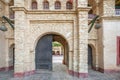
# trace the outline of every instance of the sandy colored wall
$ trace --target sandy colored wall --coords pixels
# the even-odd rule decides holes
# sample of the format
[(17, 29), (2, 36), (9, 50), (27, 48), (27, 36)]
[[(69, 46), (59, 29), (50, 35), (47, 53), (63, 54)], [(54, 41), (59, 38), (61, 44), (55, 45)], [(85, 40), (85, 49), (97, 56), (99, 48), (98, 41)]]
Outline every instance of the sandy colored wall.
[(4, 11), (5, 7), (3, 2), (1, 0), (0, 2), (0, 15), (1, 17), (4, 13)]
[[(14, 0), (15, 6), (22, 6), (29, 10), (32, 10), (31, 7), (32, 0), (26, 0), (25, 2), (23, 1)], [(49, 3), (49, 10), (55, 10), (54, 5), (56, 0), (47, 0)], [(66, 2), (69, 0), (59, 0), (61, 3), (61, 9), (59, 10), (63, 11), (61, 10), (66, 10)], [(38, 5), (38, 10), (43, 10), (43, 1), (45, 0), (36, 0)], [(76, 6), (76, 0), (73, 0), (73, 10), (75, 10)]]
[[(104, 55), (104, 67), (105, 69), (109, 69), (120, 68), (120, 67), (117, 67), (117, 36), (120, 36), (120, 30), (119, 32), (120, 28), (120, 24), (119, 26), (120, 22), (117, 18), (112, 18), (114, 19), (111, 19), (107, 20), (109, 19), (104, 20), (103, 25), (103, 44), (104, 48), (103, 46), (104, 52), (103, 51)], [(118, 17), (119, 18), (120, 20), (120, 17)]]
[[(76, 18), (76, 14), (74, 14), (75, 12), (68, 11), (64, 11), (60, 13), (59, 12), (49, 11), (51, 12), (42, 11), (42, 13), (39, 11), (35, 11), (38, 13), (36, 13), (33, 11), (27, 11), (25, 14), (24, 11), (16, 11), (15, 18), (16, 22), (15, 23), (16, 30), (15, 28), (15, 38), (16, 50), (15, 48), (16, 55), (15, 72), (20, 72), (24, 70), (28, 71), (33, 70), (35, 70), (35, 53), (35, 49), (37, 42), (43, 35), (50, 34), (57, 34), (63, 36), (67, 41), (69, 45), (69, 52), (71, 52), (70, 59), (72, 61), (68, 61), (70, 62), (70, 67), (72, 67), (72, 62), (73, 46), (73, 33), (76, 22), (75, 23)], [(23, 64), (25, 66), (21, 68), (20, 68)], [(18, 17), (22, 16), (21, 17), (21, 18)], [(22, 55), (21, 57), (19, 56)], [(24, 55), (24, 60), (23, 58)], [(32, 66), (27, 66), (30, 65)]]
[(0, 31), (0, 68), (5, 67), (7, 65), (5, 64), (6, 62), (5, 54), (6, 56), (5, 52), (6, 54), (5, 50), (5, 46), (6, 48), (5, 43), (6, 45), (5, 40), (4, 32)]

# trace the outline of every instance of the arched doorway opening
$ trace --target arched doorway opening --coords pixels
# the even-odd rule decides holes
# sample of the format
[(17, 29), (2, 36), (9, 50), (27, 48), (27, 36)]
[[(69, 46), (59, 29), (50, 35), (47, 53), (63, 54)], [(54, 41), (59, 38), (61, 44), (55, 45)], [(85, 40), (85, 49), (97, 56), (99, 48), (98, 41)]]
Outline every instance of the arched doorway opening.
[[(69, 52), (68, 48), (68, 44), (64, 37), (60, 35), (54, 34), (47, 34), (43, 36), (38, 40), (35, 50), (35, 66), (36, 70), (42, 69), (47, 70), (48, 70), (52, 71), (54, 67), (53, 66), (54, 63), (52, 63), (56, 61), (53, 61), (53, 59), (54, 55), (59, 55), (63, 56), (62, 60), (62, 64), (63, 63), (68, 66), (69, 61), (68, 58), (68, 50)], [(53, 43), (55, 43), (56, 42), (62, 45), (60, 46), (61, 48), (61, 54), (60, 51), (57, 51), (57, 54), (54, 54), (53, 48)]]
[(52, 56), (53, 54), (52, 58), (53, 56), (52, 61), (54, 63), (63, 63), (63, 58), (64, 52), (64, 48), (62, 44), (56, 41), (53, 41), (52, 44)]
[(89, 44), (88, 47), (88, 69), (92, 69), (93, 67), (93, 51), (91, 46)]
[(14, 70), (14, 66), (15, 56), (15, 46), (16, 45), (12, 44), (9, 49), (9, 60), (8, 64), (9, 66), (9, 70)]

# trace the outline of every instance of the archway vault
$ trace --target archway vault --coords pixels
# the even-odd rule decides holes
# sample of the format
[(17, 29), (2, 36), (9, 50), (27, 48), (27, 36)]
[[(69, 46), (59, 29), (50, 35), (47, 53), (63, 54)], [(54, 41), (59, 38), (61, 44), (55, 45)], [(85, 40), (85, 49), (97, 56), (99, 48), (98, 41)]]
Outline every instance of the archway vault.
[[(31, 51), (34, 51), (38, 41), (41, 37), (49, 34), (61, 36), (63, 40), (65, 40), (69, 47), (69, 50), (73, 49), (72, 48), (72, 44), (73, 46), (71, 38), (73, 37), (68, 38), (68, 37), (60, 33), (56, 32), (46, 32), (41, 34), (37, 36), (36, 35), (36, 40), (35, 38), (32, 44), (34, 46), (31, 47)], [(63, 41), (61, 40), (57, 41), (61, 43)]]
[(57, 41), (61, 43), (62, 43), (62, 45), (64, 46), (65, 52), (65, 56), (64, 54), (65, 58), (64, 56), (65, 59), (64, 60), (67, 66), (69, 63), (69, 58), (68, 60), (69, 51), (69, 47), (67, 42), (64, 37), (63, 37), (60, 35), (53, 33), (51, 33), (47, 34), (49, 33), (42, 35), (38, 41), (36, 45), (35, 52), (35, 59), (36, 69), (47, 69), (52, 70), (52, 46), (51, 46), (53, 41)]

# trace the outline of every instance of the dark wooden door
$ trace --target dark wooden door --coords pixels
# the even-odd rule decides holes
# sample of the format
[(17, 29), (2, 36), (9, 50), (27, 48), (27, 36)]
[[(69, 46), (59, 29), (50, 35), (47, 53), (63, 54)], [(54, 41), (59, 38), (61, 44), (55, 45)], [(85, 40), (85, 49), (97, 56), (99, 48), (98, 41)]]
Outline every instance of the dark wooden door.
[(43, 36), (38, 42), (36, 48), (36, 69), (45, 69), (52, 70), (52, 46), (53, 36), (51, 35), (45, 35), (47, 36)]
[(92, 68), (92, 64), (93, 66), (92, 61), (93, 61), (92, 56), (92, 50), (91, 46), (88, 45), (88, 64), (89, 68)]

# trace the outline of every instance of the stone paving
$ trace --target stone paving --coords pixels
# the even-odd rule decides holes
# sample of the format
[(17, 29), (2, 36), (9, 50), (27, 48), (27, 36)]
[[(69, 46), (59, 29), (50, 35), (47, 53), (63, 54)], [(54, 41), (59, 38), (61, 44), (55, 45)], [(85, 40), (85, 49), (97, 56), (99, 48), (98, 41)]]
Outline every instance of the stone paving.
[(67, 67), (66, 66), (62, 64), (60, 60), (64, 59), (61, 57), (55, 56), (57, 57), (52, 58), (56, 60), (57, 61), (53, 61), (53, 71), (42, 70), (36, 71), (36, 74), (22, 78), (13, 78), (13, 71), (1, 72), (0, 73), (0, 80), (115, 80), (120, 80), (120, 73), (116, 73), (106, 74), (101, 73), (97, 71), (89, 70), (89, 76), (88, 78), (84, 78), (84, 79), (83, 78), (79, 78), (75, 77), (69, 75), (67, 71)]
[(84, 78), (84, 79), (83, 78), (79, 78), (68, 75), (66, 66), (63, 65), (59, 63), (57, 63), (53, 65), (53, 71), (48, 71), (42, 70), (36, 71), (36, 74), (22, 78), (13, 78), (13, 74), (12, 76), (13, 71), (4, 72), (0, 72), (0, 80), (115, 80), (120, 80), (120, 73), (105, 74), (91, 70), (89, 70), (89, 77), (88, 78)]

